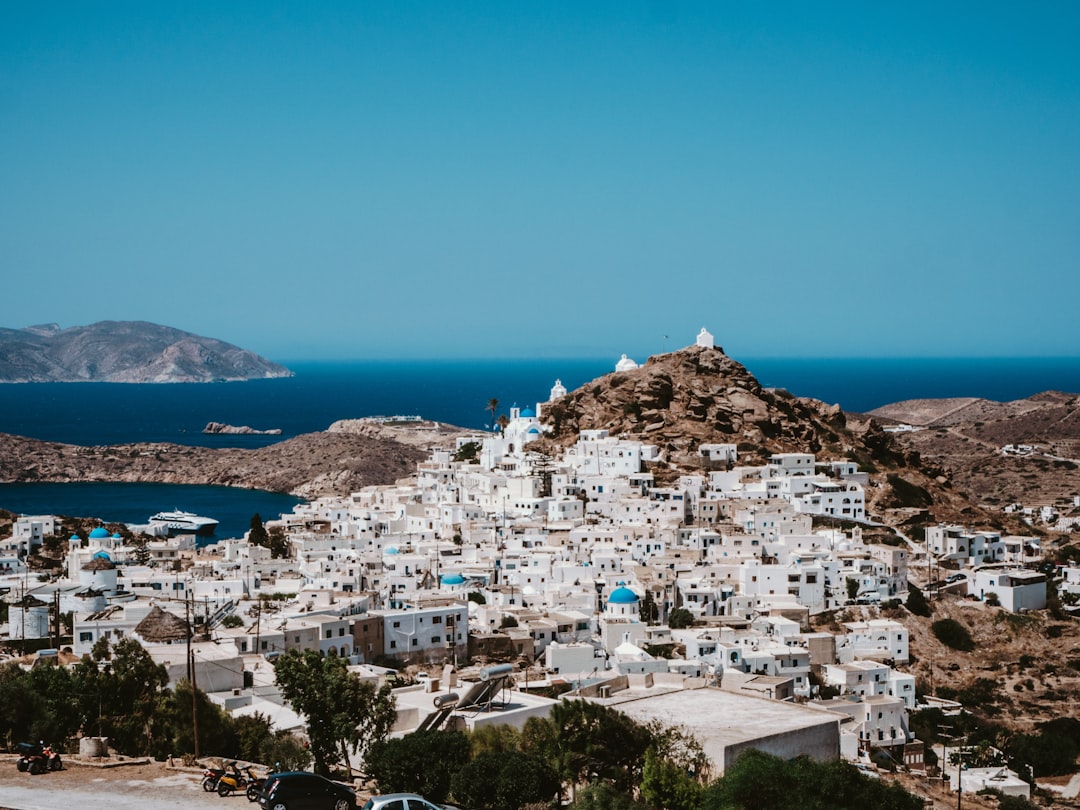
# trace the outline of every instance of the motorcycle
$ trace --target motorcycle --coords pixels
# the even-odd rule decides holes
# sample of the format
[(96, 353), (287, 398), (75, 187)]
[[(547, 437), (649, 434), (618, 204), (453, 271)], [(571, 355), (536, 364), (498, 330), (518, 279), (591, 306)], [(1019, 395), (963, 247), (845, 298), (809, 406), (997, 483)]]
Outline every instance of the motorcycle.
[(226, 769), (222, 768), (218, 769), (209, 767), (204, 770), (201, 786), (205, 792), (213, 792), (217, 789), (217, 785), (220, 778), (226, 773)]
[(262, 789), (267, 779), (276, 773), (281, 772), (281, 768), (280, 763), (276, 763), (274, 768), (270, 770), (263, 776), (257, 777), (251, 780), (245, 791), (246, 798), (251, 802), (255, 802), (259, 800)]
[(22, 772), (28, 772), (35, 775), (49, 771), (61, 770), (63, 766), (61, 756), (49, 746), (42, 743), (35, 744), (25, 743), (18, 743), (16, 747), (20, 756), (16, 763), (17, 771)]
[(231, 771), (224, 773), (218, 781), (216, 789), (219, 796), (225, 797), (238, 790), (246, 790), (251, 781), (257, 778), (252, 771), (250, 766), (242, 770), (238, 769), (235, 761), (230, 763)]

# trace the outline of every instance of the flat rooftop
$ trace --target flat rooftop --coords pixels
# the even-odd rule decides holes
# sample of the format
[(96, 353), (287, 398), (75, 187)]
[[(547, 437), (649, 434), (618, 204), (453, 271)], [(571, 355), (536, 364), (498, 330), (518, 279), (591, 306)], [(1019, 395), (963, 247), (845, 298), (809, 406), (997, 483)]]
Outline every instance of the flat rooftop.
[[(645, 690), (627, 690), (601, 702), (623, 712), (641, 724), (656, 720), (665, 725), (682, 727), (696, 738), (716, 765), (723, 768), (725, 764), (724, 751), (730, 748), (754, 747), (775, 753), (775, 745), (767, 743), (785, 737), (797, 738), (809, 731), (816, 742), (809, 744), (807, 750), (797, 750), (789, 755), (805, 753), (819, 759), (839, 755), (839, 716), (789, 703), (729, 692), (713, 688), (701, 688), (643, 694)], [(835, 736), (836, 753), (825, 754), (830, 745), (822, 746), (820, 742), (830, 740)]]

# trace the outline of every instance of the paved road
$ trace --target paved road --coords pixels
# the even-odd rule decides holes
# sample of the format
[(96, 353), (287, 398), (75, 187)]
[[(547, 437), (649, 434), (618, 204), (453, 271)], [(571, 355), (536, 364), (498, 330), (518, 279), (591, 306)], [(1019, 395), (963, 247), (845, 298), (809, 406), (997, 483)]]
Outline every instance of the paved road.
[(1, 761), (0, 766), (0, 807), (15, 810), (146, 810), (150, 808), (185, 810), (259, 810), (241, 794), (224, 798), (204, 792), (200, 787), (201, 773), (169, 770), (158, 764), (105, 769), (69, 764), (63, 771), (34, 775), (18, 772), (13, 762)]

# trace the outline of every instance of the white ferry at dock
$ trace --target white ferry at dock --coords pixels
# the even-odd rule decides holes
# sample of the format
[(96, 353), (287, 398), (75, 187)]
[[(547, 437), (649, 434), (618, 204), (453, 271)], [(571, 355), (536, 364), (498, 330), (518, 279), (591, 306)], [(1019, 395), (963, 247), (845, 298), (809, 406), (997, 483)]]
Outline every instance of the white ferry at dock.
[(213, 533), (219, 521), (210, 518), (199, 516), (189, 512), (177, 510), (161, 512), (149, 517), (149, 526), (164, 526), (170, 534), (189, 534), (208, 535)]

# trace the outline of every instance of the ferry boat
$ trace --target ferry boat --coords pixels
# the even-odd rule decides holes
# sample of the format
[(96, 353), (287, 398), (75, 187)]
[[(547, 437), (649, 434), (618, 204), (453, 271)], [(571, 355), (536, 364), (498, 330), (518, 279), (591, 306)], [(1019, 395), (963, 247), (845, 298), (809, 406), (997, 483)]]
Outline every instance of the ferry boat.
[(150, 517), (149, 521), (150, 525), (162, 525), (166, 526), (170, 534), (192, 534), (205, 535), (212, 534), (218, 524), (217, 520), (196, 515), (192, 513), (176, 510), (169, 512), (160, 512)]

